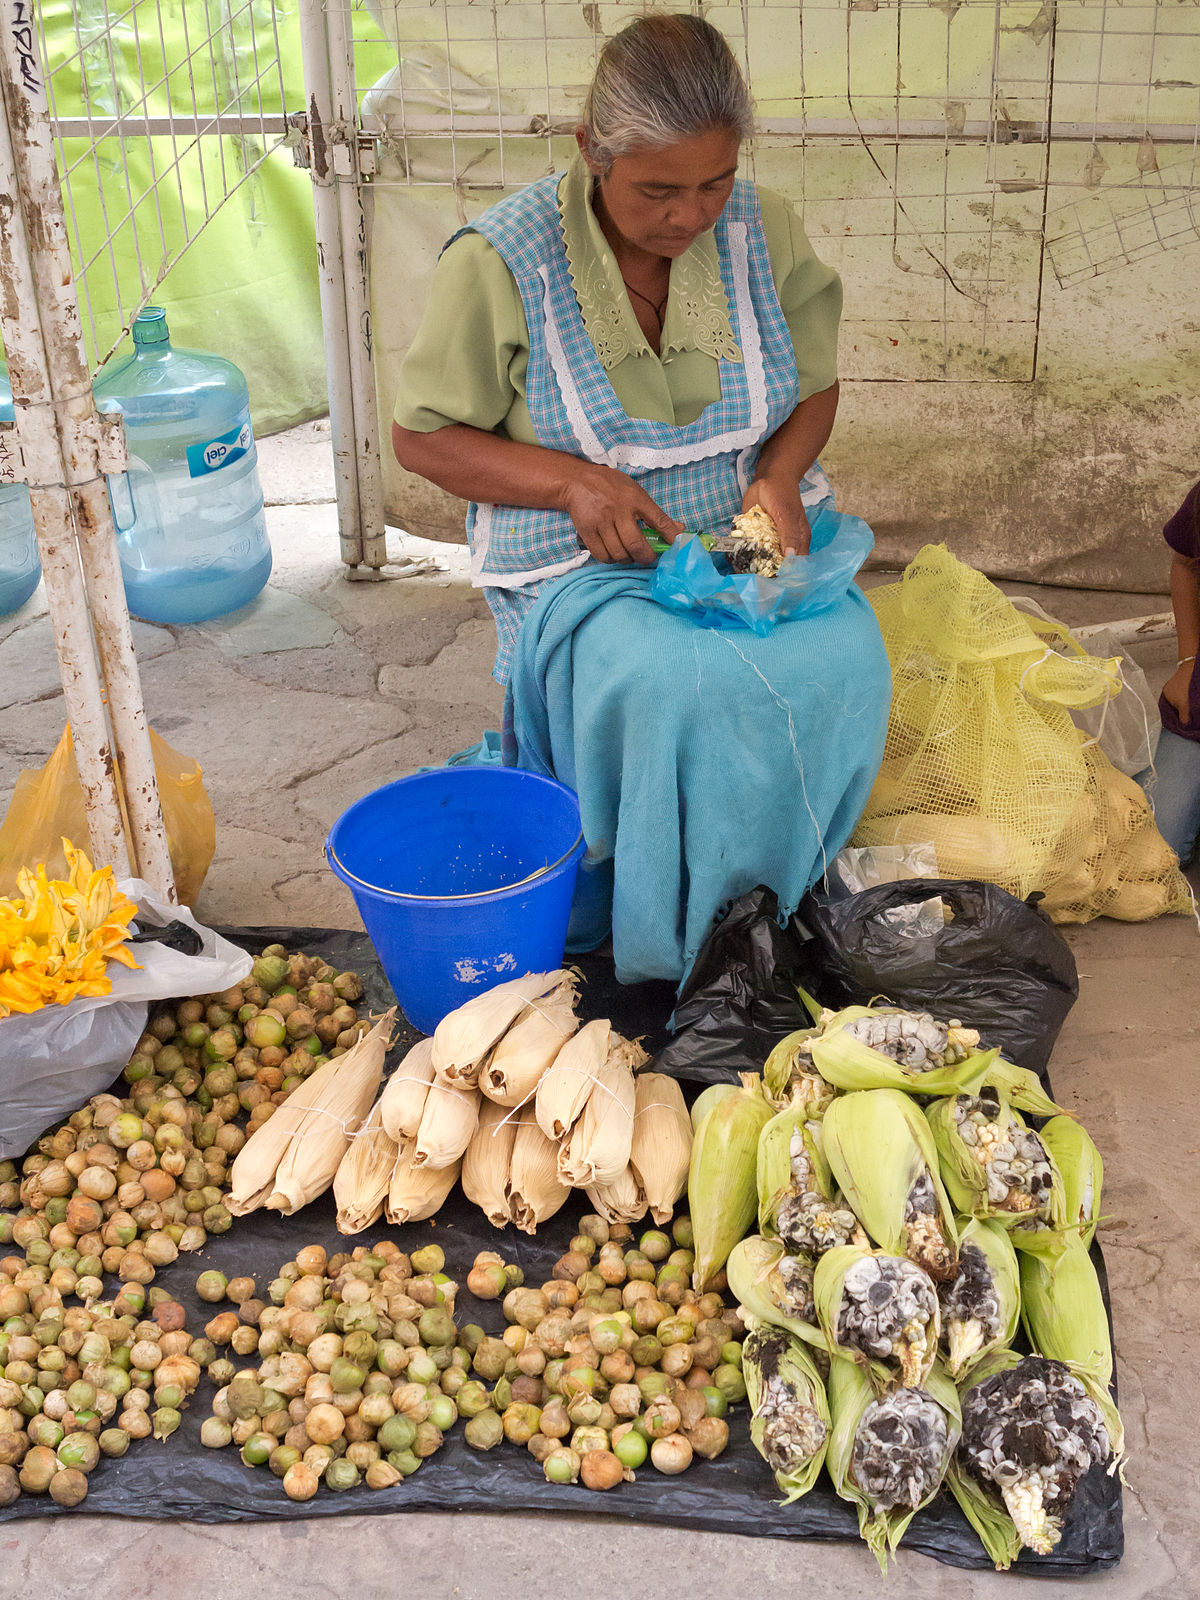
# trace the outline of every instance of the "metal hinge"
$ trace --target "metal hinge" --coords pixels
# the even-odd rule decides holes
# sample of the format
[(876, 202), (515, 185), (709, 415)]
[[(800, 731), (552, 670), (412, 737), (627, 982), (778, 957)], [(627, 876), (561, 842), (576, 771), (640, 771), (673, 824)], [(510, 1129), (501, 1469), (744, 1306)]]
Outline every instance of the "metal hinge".
[[(377, 173), (377, 139), (375, 135), (351, 128), (341, 121), (322, 126), (320, 159), (315, 164), (318, 174), (323, 176), (330, 166), (337, 177), (369, 180)], [(288, 131), (283, 142), (292, 149), (294, 165), (304, 170), (314, 171), (313, 129), (309, 113), (298, 112), (287, 115)]]

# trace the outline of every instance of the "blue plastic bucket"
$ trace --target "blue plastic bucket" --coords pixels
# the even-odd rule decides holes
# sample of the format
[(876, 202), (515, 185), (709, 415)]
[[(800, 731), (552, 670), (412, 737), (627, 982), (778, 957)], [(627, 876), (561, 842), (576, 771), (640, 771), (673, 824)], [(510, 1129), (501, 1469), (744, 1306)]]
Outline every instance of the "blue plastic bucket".
[(542, 776), (504, 767), (461, 767), (418, 774), (389, 784), (356, 801), (335, 823), (325, 845), (329, 866), (351, 891), (365, 927), (406, 1017), (422, 1032), (431, 1033), (442, 1018), (481, 990), (528, 972), (549, 971), (561, 965), (578, 864), (585, 849), (577, 797), (567, 787)]

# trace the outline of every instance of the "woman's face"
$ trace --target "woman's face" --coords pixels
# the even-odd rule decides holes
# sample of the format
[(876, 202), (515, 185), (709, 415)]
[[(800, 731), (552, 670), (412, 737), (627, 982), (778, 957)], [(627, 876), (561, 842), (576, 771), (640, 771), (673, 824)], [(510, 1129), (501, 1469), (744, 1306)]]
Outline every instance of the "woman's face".
[(683, 254), (698, 236), (714, 227), (731, 193), (738, 161), (739, 139), (735, 133), (718, 129), (660, 148), (638, 150), (616, 157), (609, 172), (602, 173), (588, 160), (588, 165), (597, 176), (607, 216), (626, 242), (648, 253), (672, 259)]

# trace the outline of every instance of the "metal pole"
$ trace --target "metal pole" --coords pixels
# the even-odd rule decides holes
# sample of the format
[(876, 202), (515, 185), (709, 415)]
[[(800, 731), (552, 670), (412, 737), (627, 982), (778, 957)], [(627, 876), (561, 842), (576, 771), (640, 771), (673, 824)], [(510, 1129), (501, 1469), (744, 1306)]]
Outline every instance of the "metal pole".
[(333, 151), (329, 140), (332, 120), (329, 54), (322, 0), (301, 0), (299, 11), (305, 90), (310, 171), (313, 193), (320, 299), (325, 345), (328, 395), (342, 561), (353, 568), (364, 561), (345, 285), (344, 261), (337, 195), (334, 188)]
[[(86, 363), (46, 99), (29, 0), (5, 0), (0, 37), (0, 86), (5, 108), (2, 162), (12, 222), (21, 226), (5, 238), (7, 292), (0, 313), (13, 382), (14, 404), (30, 483), (45, 578), (96, 859), (125, 872), (131, 867), (171, 899), (174, 885), (104, 478), (105, 465), (118, 465), (119, 452), (103, 447), (110, 434), (97, 415)], [(94, 702), (101, 676), (108, 701), (113, 741)], [(77, 720), (71, 701), (70, 684), (86, 684)], [(121, 830), (122, 779), (132, 841)]]

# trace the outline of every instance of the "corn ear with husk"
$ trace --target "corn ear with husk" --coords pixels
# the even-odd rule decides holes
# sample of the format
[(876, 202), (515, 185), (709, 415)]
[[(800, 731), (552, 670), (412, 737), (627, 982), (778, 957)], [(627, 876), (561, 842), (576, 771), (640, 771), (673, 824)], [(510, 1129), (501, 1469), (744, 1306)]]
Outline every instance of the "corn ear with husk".
[(690, 1117), (693, 1133), (697, 1131), (704, 1118), (715, 1105), (729, 1094), (736, 1092), (739, 1087), (738, 1083), (721, 1082), (709, 1085), (697, 1096), (690, 1109)]
[(1008, 1227), (1035, 1220), (1050, 1226), (1061, 1226), (1065, 1219), (1064, 1195), (1054, 1164), (1039, 1135), (1029, 1128), (999, 1089), (985, 1088), (977, 1095), (960, 1095), (934, 1101), (926, 1109), (926, 1117), (934, 1140), (946, 1189), (958, 1211), (983, 1219), (993, 1219)]
[(412, 1158), (415, 1167), (427, 1165), (438, 1170), (459, 1163), (478, 1126), (481, 1095), (474, 1089), (453, 1089), (435, 1080), (431, 1085), (416, 1137)]
[(803, 1344), (778, 1327), (753, 1321), (743, 1345), (742, 1371), (751, 1410), (750, 1439), (772, 1471), (787, 1505), (800, 1498), (814, 1486), (825, 1460), (829, 1439), (830, 1417), (825, 1388), (814, 1361)]
[(386, 1082), (380, 1102), (383, 1125), (389, 1136), (399, 1144), (415, 1139), (428, 1096), (429, 1086), (433, 1079), (432, 1038), (422, 1038), (409, 1050)]
[(907, 1255), (938, 1280), (954, 1276), (957, 1227), (950, 1201), (939, 1173), (937, 1149), (928, 1123), (911, 1096), (894, 1089), (883, 1088), (840, 1095), (829, 1107), (821, 1123), (823, 1150), (833, 1176), (854, 1213), (875, 1243), (889, 1253)]
[(808, 1051), (811, 1041), (821, 1033), (816, 1027), (790, 1033), (771, 1050), (763, 1069), (764, 1091), (773, 1104), (780, 1108), (791, 1106), (802, 1107), (809, 1116), (819, 1116), (837, 1091), (821, 1077)]
[(598, 1074), (608, 1058), (612, 1036), (611, 1024), (606, 1020), (596, 1020), (584, 1025), (562, 1045), (553, 1062), (538, 1082), (534, 1104), (536, 1119), (545, 1137), (557, 1143), (567, 1135), (582, 1111)]
[(1079, 1482), (1091, 1464), (1104, 1464), (1110, 1473), (1119, 1471), (1124, 1449), (1123, 1426), (1106, 1387), (1084, 1368), (1000, 1349), (981, 1363), (961, 1386), (962, 1434), (957, 1457), (947, 1474), (947, 1484), (998, 1570), (1008, 1569), (1023, 1546), (1045, 1555), (1057, 1546)]
[(433, 1033), (433, 1063), (435, 1078), (450, 1087), (475, 1087), (487, 1055), (531, 1002), (536, 1001), (564, 983), (574, 984), (571, 973), (561, 971), (525, 975), (494, 986), (472, 998), (442, 1019)]
[(1052, 1262), (1024, 1253), (1020, 1258), (1021, 1319), (1033, 1350), (1047, 1358), (1067, 1362), (1087, 1371), (1106, 1388), (1112, 1381), (1113, 1359), (1108, 1317), (1097, 1273), (1086, 1244), (1076, 1236), (1071, 1236), (1060, 1256)]
[(391, 1178), (385, 1210), (386, 1220), (393, 1225), (423, 1221), (436, 1214), (447, 1199), (460, 1174), (461, 1164), (459, 1160), (438, 1169), (427, 1165), (417, 1166), (411, 1154), (397, 1162)]
[(479, 1074), (479, 1086), (485, 1096), (503, 1106), (516, 1106), (528, 1099), (564, 1044), (579, 1028), (579, 1020), (574, 1008), (577, 995), (577, 979), (569, 972), (546, 996), (527, 1006), (491, 1050)]
[(941, 1344), (949, 1373), (957, 1381), (994, 1350), (1010, 1345), (1018, 1325), (1021, 1300), (1019, 1262), (1006, 1229), (1000, 1223), (972, 1218), (966, 1221), (960, 1232), (956, 1278), (938, 1286), (941, 1315)]
[(340, 1232), (350, 1235), (363, 1231), (380, 1217), (388, 1194), (392, 1173), (403, 1152), (382, 1125), (381, 1103), (377, 1101), (366, 1120), (353, 1139), (337, 1170), (333, 1184), (333, 1193), (337, 1208), (336, 1224)]
[(508, 1187), (510, 1216), (518, 1229), (530, 1234), (562, 1208), (573, 1191), (559, 1180), (557, 1168), (558, 1145), (542, 1132), (535, 1118), (528, 1109), (521, 1113), (513, 1145)]
[(781, 1204), (789, 1194), (801, 1188), (832, 1201), (835, 1186), (821, 1146), (819, 1123), (809, 1121), (804, 1106), (787, 1107), (775, 1115), (761, 1130), (756, 1156), (756, 1177), (758, 1196), (758, 1223), (760, 1233), (766, 1238), (779, 1237), (775, 1219)]
[(799, 1046), (800, 1053), (808, 1055), (824, 1081), (844, 1091), (889, 1088), (918, 1093), (943, 1095), (956, 1092), (987, 1067), (999, 1052), (979, 1050), (979, 1033), (956, 1022), (939, 1022), (926, 1013), (914, 1013), (890, 1006), (848, 1006), (837, 1012), (822, 1011), (819, 1029)]
[(827, 1251), (816, 1263), (813, 1291), (817, 1321), (831, 1354), (862, 1366), (874, 1387), (883, 1392), (899, 1383), (907, 1387), (921, 1386), (934, 1366), (940, 1334), (940, 1308), (934, 1281), (909, 1258), (849, 1245)]
[(480, 1103), (478, 1125), (463, 1156), (461, 1178), (464, 1195), (481, 1209), (495, 1228), (505, 1227), (511, 1219), (508, 1192), (512, 1152), (517, 1130), (517, 1114), (485, 1097)]
[(694, 1135), (688, 1182), (688, 1194), (694, 1241), (693, 1286), (698, 1293), (722, 1269), (733, 1247), (753, 1225), (757, 1210), (757, 1146), (762, 1129), (772, 1117), (772, 1107), (762, 1093), (760, 1077), (743, 1073), (739, 1090), (720, 1099), (705, 1117)]
[(396, 1015), (394, 1006), (345, 1054), (329, 1061), (298, 1086), (267, 1122), (247, 1140), (232, 1166), (226, 1207), (233, 1215), (244, 1215), (263, 1206), (289, 1214), (325, 1191), (331, 1184), (354, 1131), (369, 1111), (378, 1090)]
[(560, 1146), (558, 1161), (559, 1176), (565, 1183), (581, 1188), (615, 1182), (628, 1166), (632, 1145), (636, 1091), (634, 1078), (620, 1040), (597, 1072), (581, 1113)]
[(661, 1073), (641, 1072), (635, 1080), (635, 1102), (630, 1164), (632, 1176), (644, 1196), (653, 1220), (658, 1224), (665, 1223), (673, 1214), (677, 1200), (686, 1192), (692, 1144), (692, 1126), (680, 1086), (674, 1078)]
[(637, 1173), (631, 1163), (613, 1182), (600, 1185), (589, 1185), (585, 1191), (596, 1212), (609, 1223), (632, 1223), (641, 1220), (646, 1214), (648, 1207), (646, 1194)]
[(1077, 1119), (1067, 1116), (1056, 1116), (1047, 1121), (1040, 1130), (1040, 1137), (1051, 1157), (1062, 1181), (1065, 1218), (1068, 1228), (1078, 1226), (1084, 1243), (1090, 1245), (1100, 1216), (1103, 1175), (1103, 1163), (1099, 1150)]
[(780, 1328), (790, 1335), (822, 1350), (827, 1349), (826, 1338), (817, 1324), (812, 1294), (815, 1265), (810, 1258), (788, 1255), (779, 1242), (766, 1239), (759, 1235), (750, 1235), (734, 1246), (726, 1262), (726, 1271), (730, 1290), (744, 1311), (762, 1323)]
[(949, 1470), (962, 1425), (956, 1387), (939, 1367), (931, 1370), (919, 1387), (903, 1387), (878, 1396), (863, 1371), (851, 1362), (833, 1361), (827, 1386), (832, 1428), (825, 1462), (836, 1493), (856, 1507), (860, 1532), (883, 1571), (916, 1512), (935, 1498)]

